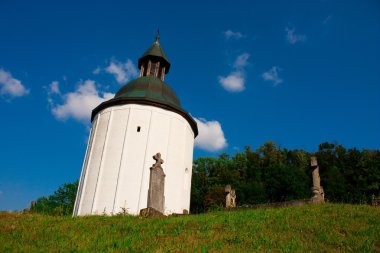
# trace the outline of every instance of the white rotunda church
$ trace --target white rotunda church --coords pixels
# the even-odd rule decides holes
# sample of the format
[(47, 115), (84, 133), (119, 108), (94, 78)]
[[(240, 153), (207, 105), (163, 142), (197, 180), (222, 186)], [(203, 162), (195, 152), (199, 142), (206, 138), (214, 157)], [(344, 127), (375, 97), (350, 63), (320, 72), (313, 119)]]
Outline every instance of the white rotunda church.
[(92, 111), (92, 127), (80, 178), (73, 214), (75, 216), (101, 214), (111, 214), (125, 213), (138, 215), (142, 209), (149, 207), (153, 208), (165, 214), (180, 213), (188, 213), (190, 208), (190, 197), (194, 140), (198, 133), (197, 125), (193, 118), (187, 112), (182, 109), (180, 102), (175, 93), (164, 81), (165, 74), (169, 72), (170, 64), (156, 36), (156, 41), (142, 56), (138, 62), (140, 77), (129, 82), (118, 91), (113, 99), (104, 102)]

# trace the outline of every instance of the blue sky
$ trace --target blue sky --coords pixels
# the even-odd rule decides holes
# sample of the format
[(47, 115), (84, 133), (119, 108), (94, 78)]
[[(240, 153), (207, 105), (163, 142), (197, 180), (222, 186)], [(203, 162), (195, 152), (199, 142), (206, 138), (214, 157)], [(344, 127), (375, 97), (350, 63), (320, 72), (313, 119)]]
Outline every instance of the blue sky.
[(186, 110), (199, 121), (200, 134), (193, 156), (216, 156), (223, 152), (234, 153), (249, 145), (255, 149), (266, 141), (273, 141), (282, 147), (315, 151), (322, 141), (335, 141), (349, 147), (380, 149), (380, 5), (378, 1), (212, 1), (189, 1), (185, 3), (178, 1), (57, 1), (15, 1), (1, 0), (0, 6), (0, 105), (2, 116), (0, 127), (0, 210), (24, 209), (32, 200), (51, 193), (64, 183), (74, 181), (79, 177), (89, 131), (89, 114), (92, 107), (111, 96), (126, 82), (135, 77), (137, 60), (153, 42), (158, 26), (161, 34), (160, 42), (173, 66), (165, 80), (176, 92)]

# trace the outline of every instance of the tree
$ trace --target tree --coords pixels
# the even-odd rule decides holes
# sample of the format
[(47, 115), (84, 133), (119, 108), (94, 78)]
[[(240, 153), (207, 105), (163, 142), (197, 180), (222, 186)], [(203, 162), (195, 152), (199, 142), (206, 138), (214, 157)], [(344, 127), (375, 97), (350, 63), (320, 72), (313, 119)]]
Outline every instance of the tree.
[(72, 183), (67, 183), (57, 189), (53, 194), (48, 197), (43, 197), (39, 198), (33, 206), (31, 206), (31, 211), (33, 212), (51, 215), (71, 215), (73, 211), (78, 185), (78, 181)]

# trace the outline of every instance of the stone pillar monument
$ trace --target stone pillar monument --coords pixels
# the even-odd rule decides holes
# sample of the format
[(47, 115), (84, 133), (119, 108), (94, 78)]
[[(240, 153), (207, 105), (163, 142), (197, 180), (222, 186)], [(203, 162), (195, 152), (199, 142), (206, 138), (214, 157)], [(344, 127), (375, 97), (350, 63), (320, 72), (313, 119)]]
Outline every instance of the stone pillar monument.
[(163, 170), (161, 166), (164, 162), (161, 158), (161, 154), (157, 153), (153, 158), (157, 161), (156, 162), (151, 168), (150, 177), (150, 181), (148, 197), (148, 203), (147, 207), (152, 208), (162, 213), (164, 213), (165, 198), (164, 193), (165, 179), (165, 175)]
[(235, 208), (236, 206), (236, 195), (235, 190), (231, 188), (231, 185), (226, 185), (225, 190), (226, 194), (227, 192), (226, 199), (226, 208)]
[(324, 201), (324, 192), (323, 188), (320, 183), (319, 167), (318, 164), (317, 159), (314, 155), (313, 157), (312, 155), (311, 160), (312, 174), (313, 186), (311, 189), (313, 195), (311, 199), (311, 202), (314, 203), (323, 203)]

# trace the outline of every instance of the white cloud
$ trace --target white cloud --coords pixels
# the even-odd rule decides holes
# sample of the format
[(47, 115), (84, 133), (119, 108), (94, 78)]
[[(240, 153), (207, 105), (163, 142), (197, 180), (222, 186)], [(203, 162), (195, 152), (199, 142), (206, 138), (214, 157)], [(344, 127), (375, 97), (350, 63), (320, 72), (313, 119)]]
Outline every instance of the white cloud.
[(228, 30), (224, 32), (223, 33), (226, 39), (230, 39), (232, 38), (236, 39), (240, 39), (245, 37), (245, 35), (244, 35), (240, 32), (234, 32), (230, 30)]
[(199, 132), (199, 134), (195, 140), (195, 146), (199, 148), (207, 151), (214, 152), (222, 149), (226, 147), (227, 147), (227, 142), (224, 136), (223, 129), (222, 131), (221, 124), (217, 121), (208, 121), (202, 118), (196, 119), (198, 118), (194, 118), (197, 123)]
[(50, 83), (48, 87), (44, 87), (47, 91), (48, 97), (47, 99), (50, 105), (53, 106), (54, 106), (53, 94), (54, 95), (58, 95), (62, 94), (60, 92), (59, 83), (58, 81), (54, 81)]
[(95, 69), (94, 69), (92, 73), (95, 75), (99, 74), (101, 72), (101, 68), (99, 66)]
[(130, 80), (138, 75), (138, 72), (136, 67), (130, 59), (129, 59), (124, 63), (120, 62), (116, 60), (112, 60), (109, 66), (105, 68), (106, 72), (114, 75), (116, 79), (116, 81), (120, 84), (124, 84)]
[(49, 92), (52, 94), (60, 94), (59, 83), (58, 81), (53, 81), (49, 86)]
[(235, 72), (231, 72), (228, 76), (224, 77), (223, 76), (219, 76), (219, 82), (223, 87), (226, 90), (230, 92), (240, 92), (244, 90), (245, 88), (245, 80), (244, 73), (240, 72), (242, 71), (237, 71)]
[(233, 65), (233, 71), (227, 76), (219, 76), (218, 79), (219, 83), (221, 84), (224, 89), (230, 92), (240, 92), (244, 90), (245, 88), (245, 72), (244, 67), (247, 66), (250, 55), (247, 53), (243, 53), (237, 57)]
[(275, 84), (273, 85), (276, 86), (284, 81), (279, 77), (279, 72), (281, 69), (279, 67), (275, 66), (274, 65), (271, 69), (266, 72), (263, 73), (262, 76), (265, 81), (271, 81)]
[(291, 44), (294, 44), (298, 42), (304, 42), (306, 40), (306, 36), (301, 34), (296, 34), (295, 32), (295, 28), (293, 28), (289, 29), (288, 27), (285, 29), (286, 33), (286, 37), (287, 41)]
[(6, 71), (2, 69), (0, 69), (0, 95), (7, 95), (11, 97), (18, 97), (27, 95), (30, 91), (27, 89), (25, 87), (21, 82), (21, 81), (13, 77), (12, 77), (11, 73)]
[(244, 54), (239, 55), (235, 61), (234, 66), (236, 68), (240, 68), (244, 67), (248, 64), (248, 60), (250, 56), (250, 54), (246, 53), (242, 53)]
[[(62, 95), (63, 104), (54, 105), (52, 102), (52, 113), (57, 119), (61, 120), (65, 120), (71, 118), (84, 122), (89, 121), (91, 115), (91, 111), (97, 106), (101, 103), (114, 97), (114, 94), (111, 93), (101, 92), (98, 91), (94, 80), (87, 80), (80, 83), (74, 92), (70, 92)], [(54, 86), (50, 85), (51, 91)]]

